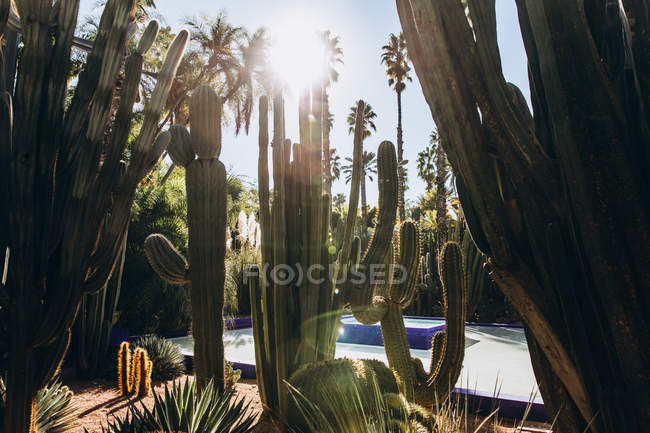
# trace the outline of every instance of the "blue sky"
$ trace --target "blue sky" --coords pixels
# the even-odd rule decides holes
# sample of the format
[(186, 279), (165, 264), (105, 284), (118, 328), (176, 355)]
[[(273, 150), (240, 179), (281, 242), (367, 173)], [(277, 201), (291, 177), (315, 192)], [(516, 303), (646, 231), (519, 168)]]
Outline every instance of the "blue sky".
[[(351, 156), (352, 140), (345, 121), (351, 106), (360, 98), (371, 104), (377, 115), (377, 131), (364, 142), (366, 150), (375, 150), (382, 140), (396, 141), (397, 110), (395, 93), (388, 87), (383, 66), (380, 62), (381, 47), (387, 42), (390, 33), (399, 33), (401, 29), (394, 0), (224, 0), (219, 2), (204, 0), (156, 0), (160, 21), (177, 29), (181, 28), (185, 17), (202, 15), (215, 16), (223, 9), (233, 24), (252, 30), (264, 25), (271, 36), (295, 28), (304, 28), (305, 24), (318, 30), (328, 29), (340, 37), (344, 56), (344, 65), (339, 66), (340, 78), (330, 89), (330, 106), (335, 118), (331, 142), (342, 157)], [(416, 164), (417, 153), (427, 145), (430, 132), (435, 126), (413, 69), (413, 82), (408, 84), (403, 96), (404, 158), (408, 160), (409, 186), (406, 199), (413, 202), (424, 192), (424, 184), (417, 176)], [(514, 0), (497, 0), (498, 30), (502, 61), (506, 78), (520, 87), (527, 98), (529, 93), (526, 68), (526, 58), (519, 30)], [(251, 123), (250, 135), (235, 135), (231, 128), (223, 131), (222, 161), (236, 173), (247, 177), (250, 182), (256, 183), (257, 163), (257, 117)], [(286, 96), (286, 116), (287, 137), (294, 139), (298, 137), (297, 100), (294, 94)], [(95, 5), (95, 0), (81, 0), (81, 15), (89, 13)], [(375, 182), (368, 185), (368, 202), (376, 204), (377, 190)], [(333, 185), (333, 193), (348, 191), (348, 186), (341, 180)]]

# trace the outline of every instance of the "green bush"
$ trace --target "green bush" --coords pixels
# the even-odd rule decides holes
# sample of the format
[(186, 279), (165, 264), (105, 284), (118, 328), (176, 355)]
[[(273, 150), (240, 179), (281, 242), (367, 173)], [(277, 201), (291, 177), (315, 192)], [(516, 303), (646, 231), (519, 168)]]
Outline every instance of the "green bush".
[(255, 417), (249, 410), (248, 404), (241, 399), (235, 400), (233, 392), (229, 390), (220, 395), (211, 382), (198, 394), (193, 380), (185, 379), (184, 384), (177, 380), (169, 389), (166, 385), (164, 394), (154, 394), (155, 399), (153, 409), (149, 411), (143, 403), (131, 405), (126, 416), (109, 422), (107, 427), (102, 429), (102, 433), (140, 433), (156, 431), (194, 433), (244, 433), (251, 432)]
[(184, 355), (182, 354), (178, 345), (166, 339), (153, 335), (139, 338), (134, 344), (134, 347), (141, 347), (146, 350), (150, 360), (153, 361), (152, 380), (159, 381), (164, 381), (177, 378), (185, 373), (185, 364)]
[[(142, 186), (137, 191), (133, 209), (133, 215), (127, 240), (127, 245), (121, 292), (118, 307), (119, 317), (116, 326), (128, 328), (132, 334), (166, 333), (191, 329), (191, 308), (188, 289), (180, 286), (171, 286), (162, 281), (149, 266), (144, 251), (144, 240), (150, 233), (161, 233), (167, 237), (180, 252), (186, 253), (187, 237), (185, 188), (183, 171), (178, 169), (173, 171), (164, 185)], [(164, 168), (160, 168), (160, 172), (164, 173)]]

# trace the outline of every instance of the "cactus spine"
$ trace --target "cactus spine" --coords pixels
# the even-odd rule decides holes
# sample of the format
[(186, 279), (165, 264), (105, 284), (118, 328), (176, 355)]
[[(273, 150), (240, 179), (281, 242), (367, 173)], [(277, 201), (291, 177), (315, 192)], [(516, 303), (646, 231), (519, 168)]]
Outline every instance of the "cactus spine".
[(169, 154), (175, 164), (186, 168), (186, 184), (188, 208), (189, 260), (182, 257), (165, 237), (159, 234), (150, 235), (145, 242), (145, 251), (152, 268), (166, 281), (172, 284), (190, 284), (193, 322), (192, 327), (194, 342), (194, 367), (198, 386), (202, 389), (212, 378), (219, 388), (223, 390), (224, 384), (223, 314), (224, 294), (227, 214), (227, 190), (226, 171), (222, 162), (218, 160), (221, 149), (221, 117), (222, 103), (215, 90), (206, 85), (201, 85), (193, 93), (189, 101), (191, 129), (189, 133), (183, 126), (175, 125), (170, 128), (171, 141), (169, 147)]
[(122, 342), (118, 352), (118, 382), (120, 394), (124, 396), (135, 395), (139, 397), (143, 397), (149, 394), (151, 387), (151, 376), (153, 368), (153, 363), (149, 358), (146, 350), (142, 348), (137, 348), (132, 352), (128, 342)]

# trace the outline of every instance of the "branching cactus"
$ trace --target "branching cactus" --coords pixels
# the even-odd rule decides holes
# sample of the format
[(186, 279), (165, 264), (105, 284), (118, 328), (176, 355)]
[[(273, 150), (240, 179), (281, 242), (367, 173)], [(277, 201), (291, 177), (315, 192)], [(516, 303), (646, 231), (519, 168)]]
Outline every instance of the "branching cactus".
[(191, 128), (189, 132), (180, 125), (173, 125), (170, 130), (171, 138), (169, 154), (175, 164), (186, 168), (186, 184), (188, 208), (189, 260), (182, 257), (165, 237), (159, 234), (150, 235), (145, 242), (145, 250), (150, 264), (162, 279), (172, 284), (191, 284), (192, 326), (194, 345), (194, 367), (198, 386), (203, 388), (212, 378), (221, 390), (224, 386), (223, 316), (227, 214), (227, 183), (225, 166), (218, 160), (221, 149), (221, 117), (222, 103), (215, 90), (205, 84), (193, 91), (189, 104)]
[[(322, 89), (316, 86), (301, 95), (299, 109), (300, 143), (292, 143), (284, 138), (284, 109), (282, 97), (276, 94), (273, 103), (273, 206), (270, 207), (268, 163), (268, 101), (266, 97), (260, 98), (260, 141), (259, 164), (260, 220), (262, 230), (262, 266), (259, 276), (252, 272), (250, 283), (258, 383), (262, 400), (266, 407), (284, 419), (287, 415), (288, 406), (286, 382), (293, 373), (308, 364), (316, 364), (333, 358), (340, 316), (344, 306), (350, 305), (358, 319), (365, 323), (374, 323), (401, 313), (401, 309), (412, 298), (418, 266), (419, 242), (417, 228), (412, 222), (406, 222), (401, 228), (400, 242), (393, 246), (398, 200), (397, 164), (394, 145), (386, 140), (378, 148), (379, 211), (376, 229), (368, 249), (360, 260), (360, 241), (354, 234), (354, 226), (357, 216), (362, 155), (362, 114), (358, 115), (354, 135), (353, 168), (348, 214), (343, 229), (342, 247), (337, 254), (330, 254), (329, 235), (329, 196), (323, 193), (322, 152)], [(381, 269), (384, 275), (381, 282), (369, 284), (369, 279), (376, 266), (392, 264), (396, 261), (404, 265), (405, 279), (398, 284), (392, 285), (382, 280), (392, 280), (393, 268)], [(414, 378), (407, 346), (392, 345), (390, 357), (404, 376), (411, 372), (410, 389)], [(355, 271), (366, 280), (353, 285), (350, 271)], [(360, 102), (356, 113), (363, 113), (365, 106)], [(402, 358), (406, 359), (405, 367), (399, 367)], [(402, 333), (406, 344), (405, 329)]]
[[(169, 133), (158, 133), (161, 115), (189, 36), (186, 30), (178, 31), (156, 76), (156, 83), (150, 98), (142, 103), (144, 107), (141, 127), (129, 148), (128, 164), (123, 161), (132, 132), (133, 108), (139, 93), (144, 57), (156, 38), (159, 24), (151, 23), (131, 51), (129, 41), (134, 33), (137, 0), (106, 0), (96, 36), (70, 99), (71, 51), (79, 7), (79, 1), (2, 1), (0, 5), (0, 37), (4, 44), (0, 61), (0, 229), (0, 262), (6, 263), (6, 275), (0, 283), (0, 352), (8, 353), (5, 432), (26, 433), (33, 430), (33, 403), (36, 392), (47, 384), (58, 370), (68, 347), (71, 331), (82, 296), (99, 291), (113, 273), (128, 227), (136, 188), (158, 160), (170, 140)], [(23, 33), (19, 51), (17, 41), (17, 32)]]

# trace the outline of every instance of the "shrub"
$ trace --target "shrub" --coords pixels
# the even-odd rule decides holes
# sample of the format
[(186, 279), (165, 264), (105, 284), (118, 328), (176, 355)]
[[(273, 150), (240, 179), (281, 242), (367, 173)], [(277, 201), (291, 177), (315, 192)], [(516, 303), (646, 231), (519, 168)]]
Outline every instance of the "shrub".
[(153, 369), (151, 377), (154, 381), (164, 381), (177, 378), (185, 373), (185, 360), (178, 345), (166, 339), (154, 335), (142, 337), (134, 343), (134, 347), (141, 347), (145, 349), (150, 359), (153, 363)]
[(149, 411), (144, 404), (130, 406), (126, 416), (109, 422), (107, 427), (102, 429), (102, 433), (136, 433), (156, 431), (195, 433), (244, 433), (251, 432), (255, 417), (249, 410), (248, 404), (241, 399), (234, 400), (234, 393), (230, 390), (220, 395), (211, 381), (198, 395), (195, 382), (185, 378), (184, 384), (177, 380), (170, 388), (165, 386), (164, 395), (154, 394), (155, 399), (153, 409)]

